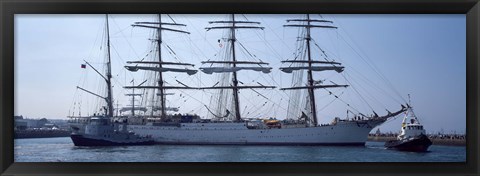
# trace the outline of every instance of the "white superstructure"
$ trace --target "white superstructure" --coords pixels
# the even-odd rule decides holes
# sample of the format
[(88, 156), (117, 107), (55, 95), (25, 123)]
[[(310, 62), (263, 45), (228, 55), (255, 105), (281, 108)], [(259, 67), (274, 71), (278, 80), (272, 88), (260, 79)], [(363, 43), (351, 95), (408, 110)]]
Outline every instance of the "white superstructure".
[(422, 135), (426, 135), (426, 131), (423, 126), (424, 125), (420, 124), (417, 118), (413, 112), (412, 106), (411, 108), (410, 106), (406, 112), (406, 113), (402, 122), (402, 125), (401, 132), (397, 137), (398, 140), (406, 139), (415, 138)]

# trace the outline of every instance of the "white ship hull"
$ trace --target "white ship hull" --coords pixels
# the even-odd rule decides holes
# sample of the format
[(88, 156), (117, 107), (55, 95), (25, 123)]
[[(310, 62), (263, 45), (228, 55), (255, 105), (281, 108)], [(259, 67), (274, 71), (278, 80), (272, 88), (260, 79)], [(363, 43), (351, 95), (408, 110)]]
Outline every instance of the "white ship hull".
[(128, 129), (133, 131), (137, 134), (144, 136), (148, 135), (153, 137), (156, 143), (167, 144), (193, 144), (224, 145), (364, 145), (367, 140), (368, 134), (373, 128), (383, 123), (385, 119), (377, 119), (375, 120), (353, 121), (340, 121), (335, 124), (313, 127), (291, 128), (269, 129), (248, 129), (245, 122), (237, 123), (180, 123), (179, 126), (163, 126), (141, 125), (129, 125)]

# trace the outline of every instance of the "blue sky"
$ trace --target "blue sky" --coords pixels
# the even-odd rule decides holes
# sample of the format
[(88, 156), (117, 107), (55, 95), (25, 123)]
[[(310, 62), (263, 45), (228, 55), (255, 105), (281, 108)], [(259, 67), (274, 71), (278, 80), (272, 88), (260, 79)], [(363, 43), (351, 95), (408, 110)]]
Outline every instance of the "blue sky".
[[(360, 100), (353, 87), (361, 94), (378, 114), (386, 114), (385, 108), (395, 112), (410, 93), (416, 114), (429, 132), (464, 132), (466, 120), (466, 26), (465, 15), (322, 15), (312, 14), (313, 18), (323, 18), (334, 21), (334, 25), (340, 28), (333, 30), (315, 30), (311, 33), (316, 42), (332, 58), (346, 66), (344, 73), (353, 85), (346, 89), (331, 90), (364, 114), (371, 114), (371, 108)], [(101, 101), (97, 98), (77, 90), (75, 86), (81, 86), (95, 92), (102, 82), (93, 70), (79, 68), (84, 59), (101, 68), (103, 51), (100, 47), (105, 19), (104, 15), (15, 15), (15, 114), (33, 118), (64, 118), (74, 111), (78, 111), (73, 104), (78, 101), (83, 100), (81, 111), (83, 115), (94, 112), (93, 107)], [(256, 82), (281, 87), (288, 87), (290, 83), (290, 76), (277, 70), (282, 66), (281, 60), (292, 59), (298, 30), (284, 27), (285, 19), (302, 17), (299, 15), (236, 15), (238, 19), (257, 21), (266, 28), (262, 31), (238, 31), (238, 40), (252, 53), (258, 58), (269, 63), (273, 70), (269, 75), (259, 75), (255, 72), (241, 72), (239, 79), (247, 84)], [(137, 21), (153, 21), (156, 15), (110, 15), (110, 31), (112, 47), (112, 64), (114, 76), (114, 98), (121, 106), (129, 104), (124, 94), (130, 91), (120, 88), (128, 84), (133, 77), (138, 82), (144, 81), (143, 72), (131, 73), (124, 69), (125, 62), (142, 58), (150, 51), (151, 44), (149, 40), (152, 31), (144, 28), (132, 28), (130, 25)], [(225, 32), (219, 31), (205, 31), (209, 21), (226, 19), (228, 15), (171, 15), (176, 22), (187, 24), (182, 29), (192, 33), (188, 35), (165, 33), (164, 42), (174, 49), (177, 57), (180, 61), (193, 63), (197, 69), (202, 66), (201, 61), (218, 59), (218, 52), (225, 48), (220, 47), (218, 41)], [(270, 100), (264, 99), (255, 92), (247, 90), (240, 92), (242, 117), (276, 117), (282, 119), (288, 116), (285, 111), (288, 106), (289, 93), (277, 90), (258, 90)], [(177, 94), (169, 98), (169, 104), (180, 108), (181, 112), (197, 113), (201, 116), (208, 114), (203, 104), (208, 105), (213, 91), (173, 91)], [(324, 90), (317, 90), (317, 108), (322, 109), (318, 113), (320, 123), (328, 123), (335, 117), (346, 117), (346, 106), (340, 101), (336, 101)], [(167, 74), (167, 82), (174, 84), (176, 79), (193, 86), (206, 86), (215, 84), (216, 75), (207, 75), (200, 72), (193, 76)], [(337, 83), (344, 83), (345, 79), (339, 73), (315, 73), (318, 78), (332, 80)], [(401, 120), (401, 116), (380, 126), (381, 131), (398, 131)], [(392, 85), (382, 80), (372, 68), (376, 68)], [(167, 61), (178, 61), (165, 51), (164, 56)], [(239, 58), (248, 56), (239, 48)], [(167, 21), (171, 20), (164, 14), (163, 18)]]

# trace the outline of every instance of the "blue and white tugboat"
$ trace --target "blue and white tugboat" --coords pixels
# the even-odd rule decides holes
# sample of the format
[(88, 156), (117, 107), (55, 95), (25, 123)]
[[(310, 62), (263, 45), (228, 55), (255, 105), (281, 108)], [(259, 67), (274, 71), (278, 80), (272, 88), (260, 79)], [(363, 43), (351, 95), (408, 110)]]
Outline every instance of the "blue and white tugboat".
[[(104, 108), (106, 114), (91, 116), (82, 131), (78, 128), (73, 128), (73, 133), (71, 134), (71, 138), (75, 146), (112, 146), (135, 145), (150, 145), (154, 144), (154, 140), (148, 136), (142, 137), (127, 130), (127, 121), (119, 122), (118, 121), (112, 122), (113, 118), (113, 104), (111, 80), (112, 76), (111, 71), (110, 46), (108, 22), (108, 15), (106, 16), (107, 50), (107, 72), (105, 77), (86, 61), (86, 63), (94, 69), (99, 74), (103, 77), (106, 82), (107, 96), (105, 97), (79, 87), (76, 87), (91, 94), (106, 100), (106, 105)], [(82, 67), (86, 67), (83, 64)]]
[(408, 109), (402, 122), (401, 134), (397, 136), (397, 140), (387, 141), (384, 146), (388, 149), (394, 149), (402, 151), (422, 152), (426, 152), (432, 143), (426, 134), (424, 127), (420, 123), (417, 118), (413, 112), (412, 107), (408, 106)]

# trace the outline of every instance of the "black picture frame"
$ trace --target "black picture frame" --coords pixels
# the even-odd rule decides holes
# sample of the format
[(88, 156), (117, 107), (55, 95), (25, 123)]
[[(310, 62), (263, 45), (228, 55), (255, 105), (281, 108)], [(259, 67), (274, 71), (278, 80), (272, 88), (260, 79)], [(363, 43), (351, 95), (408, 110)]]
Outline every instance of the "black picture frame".
[[(438, 0), (434, 1), (426, 0), (297, 0), (293, 1), (283, 0), (199, 0), (110, 0), (0, 0), (1, 21), (0, 26), (1, 31), (0, 89), (0, 125), (1, 129), (0, 142), (0, 174), (5, 175), (175, 175), (302, 175), (319, 175), (323, 174), (334, 175), (403, 175), (407, 174), (422, 175), (479, 175), (478, 163), (480, 146), (478, 144), (479, 133), (478, 106), (479, 96), (478, 92), (479, 46), (480, 9), (479, 0)], [(14, 163), (13, 144), (14, 86), (14, 14), (43, 14), (41, 13), (58, 14), (109, 14), (192, 13), (246, 13), (250, 14), (279, 13), (298, 13), (377, 14), (394, 14), (398, 13), (419, 14), (466, 14), (467, 28), (467, 64), (466, 68), (467, 80), (467, 157), (465, 163)]]

